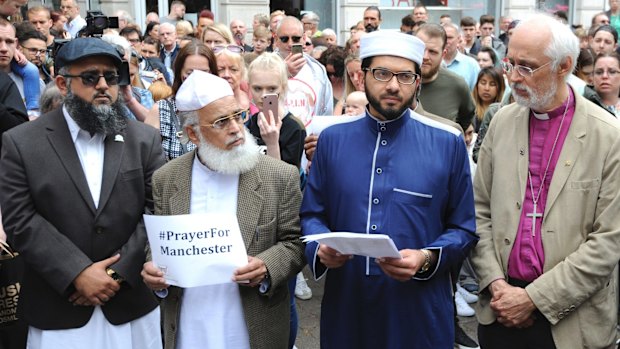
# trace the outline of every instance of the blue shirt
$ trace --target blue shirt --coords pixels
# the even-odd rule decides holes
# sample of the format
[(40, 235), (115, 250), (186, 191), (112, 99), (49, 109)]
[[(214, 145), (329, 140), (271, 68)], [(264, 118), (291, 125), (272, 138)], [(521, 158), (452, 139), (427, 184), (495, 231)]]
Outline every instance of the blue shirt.
[(433, 122), (407, 109), (399, 119), (387, 122), (379, 121), (368, 114), (359, 120), (330, 127), (320, 135), (310, 171), (301, 209), (302, 233), (306, 235), (335, 231), (343, 231), (370, 234), (380, 233), (390, 235), (399, 250), (427, 248), (437, 250), (437, 266), (405, 283), (386, 276), (374, 261), (366, 257), (356, 256), (339, 268), (327, 270), (316, 255), (318, 245), (312, 242), (306, 246), (306, 257), (315, 277), (327, 276), (321, 314), (321, 348), (452, 348), (454, 341), (454, 315), (449, 270), (463, 261), (477, 241), (472, 186), (465, 143), (457, 134), (436, 126)]
[(473, 58), (463, 54), (457, 51), (457, 53), (453, 61), (449, 64), (447, 64), (447, 68), (451, 71), (455, 73), (464, 78), (467, 83), (469, 87), (470, 91), (473, 91), (476, 83), (478, 74), (480, 71), (480, 67), (477, 61)]

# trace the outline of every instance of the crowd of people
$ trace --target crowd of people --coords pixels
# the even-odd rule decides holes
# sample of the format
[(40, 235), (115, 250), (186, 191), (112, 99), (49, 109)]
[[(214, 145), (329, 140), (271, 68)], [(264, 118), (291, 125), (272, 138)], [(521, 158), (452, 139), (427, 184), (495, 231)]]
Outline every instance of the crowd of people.
[[(620, 123), (620, 1), (609, 0), (610, 10), (594, 15), (588, 27), (567, 25), (564, 13), (533, 13), (523, 18), (484, 16), (454, 20), (446, 13), (434, 22), (423, 4), (402, 19), (399, 31), (382, 29), (381, 9), (370, 5), (342, 42), (332, 28), (322, 28), (319, 15), (308, 11), (299, 18), (280, 11), (254, 15), (250, 42), (246, 24), (238, 18), (220, 24), (212, 11), (202, 9), (195, 24), (185, 20), (185, 3), (173, 0), (167, 17), (150, 12), (141, 26), (126, 11), (117, 11), (119, 28), (95, 28), (90, 16), (82, 19), (77, 0), (61, 0), (58, 12), (43, 6), (29, 6), (22, 21), (18, 12), (27, 0), (0, 0), (0, 202), (2, 223), (0, 237), (20, 253), (25, 265), (19, 300), (19, 324), (0, 330), (0, 348), (79, 348), (294, 348), (297, 329), (296, 301), (313, 297), (301, 269), (307, 265), (314, 280), (326, 277), (321, 313), (321, 348), (610, 348), (616, 345), (618, 266), (620, 251)], [(211, 214), (235, 217), (248, 255), (248, 264), (235, 270), (230, 283), (187, 288), (168, 285), (164, 272), (152, 262), (142, 214), (158, 215)], [(342, 254), (326, 244), (301, 243), (300, 236), (341, 231), (390, 236), (402, 258), (376, 258)], [(317, 134), (307, 132), (315, 117), (350, 118)], [(477, 316), (477, 338), (469, 337), (459, 324), (459, 317)]]

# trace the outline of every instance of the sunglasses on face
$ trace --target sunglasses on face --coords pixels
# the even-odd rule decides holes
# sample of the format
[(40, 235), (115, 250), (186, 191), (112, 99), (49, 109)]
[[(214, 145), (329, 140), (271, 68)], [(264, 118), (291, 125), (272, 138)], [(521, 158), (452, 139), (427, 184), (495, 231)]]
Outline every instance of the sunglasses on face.
[(93, 87), (97, 85), (102, 76), (105, 80), (106, 84), (110, 86), (117, 85), (119, 81), (119, 75), (114, 72), (106, 72), (101, 75), (97, 73), (91, 72), (86, 72), (76, 75), (64, 74), (63, 77), (77, 78), (81, 79), (83, 85), (90, 87)]
[(231, 52), (240, 54), (244, 53), (244, 48), (240, 46), (236, 45), (215, 45), (212, 50), (216, 54), (224, 50), (227, 50)]
[(280, 36), (279, 39), (281, 42), (285, 44), (288, 43), (289, 39), (292, 39), (292, 42), (295, 43), (299, 43), (302, 37), (300, 36)]

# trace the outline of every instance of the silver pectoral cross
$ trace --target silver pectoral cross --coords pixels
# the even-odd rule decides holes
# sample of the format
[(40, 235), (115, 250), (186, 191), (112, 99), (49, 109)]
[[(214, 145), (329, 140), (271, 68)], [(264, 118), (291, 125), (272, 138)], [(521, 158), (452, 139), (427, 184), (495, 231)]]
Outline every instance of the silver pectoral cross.
[(537, 211), (537, 203), (534, 202), (533, 205), (533, 212), (529, 213), (526, 214), (527, 217), (531, 217), (532, 219), (532, 236), (535, 236), (536, 223), (536, 219), (538, 218), (542, 218), (542, 213), (538, 212)]

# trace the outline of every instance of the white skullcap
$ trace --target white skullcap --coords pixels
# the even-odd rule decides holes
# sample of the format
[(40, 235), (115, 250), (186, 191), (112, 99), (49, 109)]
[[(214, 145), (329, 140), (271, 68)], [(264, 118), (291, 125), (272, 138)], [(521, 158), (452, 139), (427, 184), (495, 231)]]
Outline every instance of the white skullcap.
[(181, 85), (176, 94), (176, 106), (179, 111), (196, 111), (217, 100), (227, 96), (234, 96), (232, 89), (227, 81), (215, 75), (199, 70), (194, 70), (189, 76)]
[(377, 56), (395, 56), (404, 58), (412, 61), (421, 66), (425, 49), (425, 43), (415, 36), (398, 32), (382, 30), (378, 30), (361, 36), (360, 41), (360, 59)]

